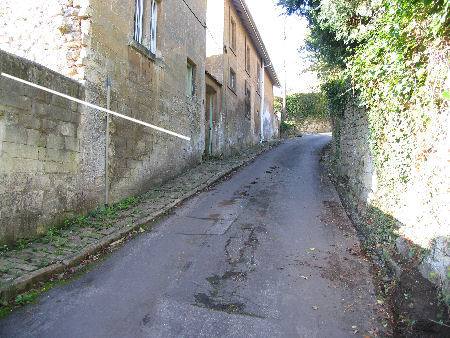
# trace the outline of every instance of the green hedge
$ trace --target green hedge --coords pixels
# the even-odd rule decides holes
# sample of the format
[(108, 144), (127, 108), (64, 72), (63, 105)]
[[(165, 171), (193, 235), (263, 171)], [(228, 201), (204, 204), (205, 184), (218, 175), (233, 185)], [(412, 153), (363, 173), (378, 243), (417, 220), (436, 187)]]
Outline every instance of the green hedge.
[(300, 119), (313, 117), (319, 119), (324, 119), (328, 118), (327, 109), (327, 105), (325, 96), (321, 93), (297, 93), (286, 96), (286, 107), (287, 119), (299, 118)]

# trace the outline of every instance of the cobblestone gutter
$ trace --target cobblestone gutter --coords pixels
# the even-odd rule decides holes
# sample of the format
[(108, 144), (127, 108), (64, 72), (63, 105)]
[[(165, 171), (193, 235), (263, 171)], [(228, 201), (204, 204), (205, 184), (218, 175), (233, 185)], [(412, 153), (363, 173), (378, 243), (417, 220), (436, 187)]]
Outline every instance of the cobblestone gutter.
[(141, 196), (127, 199), (113, 207), (100, 209), (91, 213), (86, 217), (81, 217), (67, 220), (64, 229), (50, 229), (44, 237), (28, 241), (19, 241), (17, 249), (0, 251), (0, 288), (1, 302), (4, 303), (13, 298), (18, 294), (29, 290), (38, 282), (47, 280), (53, 275), (75, 266), (85, 259), (130, 233), (141, 229), (157, 218), (165, 214), (180, 203), (222, 178), (234, 170), (249, 163), (259, 155), (275, 146), (281, 143), (277, 140), (244, 150), (229, 158), (208, 160), (161, 186), (152, 190)]

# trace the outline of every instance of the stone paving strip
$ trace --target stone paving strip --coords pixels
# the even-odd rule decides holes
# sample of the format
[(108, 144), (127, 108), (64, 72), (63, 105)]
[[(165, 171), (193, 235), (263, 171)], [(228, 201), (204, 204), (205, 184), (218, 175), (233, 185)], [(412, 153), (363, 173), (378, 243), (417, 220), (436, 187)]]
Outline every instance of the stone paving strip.
[(2, 303), (14, 298), (18, 294), (28, 291), (39, 282), (47, 280), (53, 275), (75, 266), (90, 256), (132, 232), (137, 230), (144, 231), (142, 228), (169, 211), (178, 204), (217, 181), (234, 170), (248, 163), (265, 151), (279, 144), (279, 139), (241, 151), (233, 156), (225, 159), (212, 159), (204, 162), (162, 185), (136, 198), (130, 197), (113, 206), (100, 208), (85, 216), (79, 216), (66, 220), (62, 228), (52, 228), (42, 237), (30, 240), (19, 240), (15, 249), (3, 248), (0, 252), (0, 294)]

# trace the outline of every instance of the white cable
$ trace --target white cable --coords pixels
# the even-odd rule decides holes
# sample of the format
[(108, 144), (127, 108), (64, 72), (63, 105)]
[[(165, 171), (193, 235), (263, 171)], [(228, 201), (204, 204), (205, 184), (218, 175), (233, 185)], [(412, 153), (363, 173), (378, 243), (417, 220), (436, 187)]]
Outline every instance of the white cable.
[(1, 75), (8, 78), (28, 85), (48, 92), (78, 103), (101, 111), (133, 122), (139, 124), (143, 125), (150, 128), (178, 137), (185, 140), (190, 141), (190, 138), (163, 128), (159, 127), (153, 125), (127, 116), (104, 108), (95, 105), (79, 99), (70, 96), (48, 88), (26, 81), (8, 74), (2, 72)]

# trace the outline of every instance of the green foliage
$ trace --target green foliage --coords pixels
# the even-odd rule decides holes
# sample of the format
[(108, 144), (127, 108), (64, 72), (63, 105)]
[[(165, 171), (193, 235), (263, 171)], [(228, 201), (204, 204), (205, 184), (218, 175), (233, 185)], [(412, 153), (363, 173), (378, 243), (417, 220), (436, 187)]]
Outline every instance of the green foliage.
[(450, 9), (450, 0), (280, 0), (279, 4), (285, 8), (288, 14), (295, 13), (305, 17), (308, 21), (311, 32), (307, 42), (307, 49), (316, 60), (316, 67), (325, 83), (322, 88), (327, 98), (330, 115), (336, 117), (342, 117), (347, 104), (353, 102), (365, 106), (369, 118), (370, 140), (371, 148), (379, 174), (380, 182), (389, 191), (398, 182), (407, 183), (418, 152), (416, 135), (425, 130), (430, 122), (429, 111), (439, 109), (449, 97), (448, 90), (444, 84), (449, 72), (448, 67), (441, 67), (440, 73), (434, 70), (436, 62), (442, 65), (449, 57)]
[(274, 98), (274, 102), (273, 104), (275, 113), (276, 112), (282, 112), (283, 106), (283, 98), (276, 96)]
[(26, 304), (31, 303), (33, 299), (37, 296), (38, 293), (34, 291), (32, 291), (27, 293), (18, 295), (17, 296), (15, 299), (15, 304), (18, 305), (22, 305)]
[(351, 89), (352, 89), (348, 80), (332, 79), (327, 82), (323, 84), (321, 89), (325, 96), (328, 109), (328, 111), (333, 118), (335, 116), (339, 117), (343, 117), (345, 112), (346, 106), (352, 99), (351, 93)]
[(310, 117), (320, 119), (326, 119), (328, 116), (326, 106), (326, 101), (324, 95), (321, 93), (295, 93), (297, 94), (288, 95), (286, 98), (286, 109), (287, 119), (295, 118), (302, 119)]
[[(376, 190), (367, 209), (364, 222), (368, 226), (367, 246), (377, 252), (387, 262), (395, 247), (397, 221), (388, 214), (394, 214), (403, 193), (412, 187), (411, 179), (421, 177), (420, 166), (427, 161), (427, 156), (437, 150), (433, 148), (441, 134), (432, 135), (444, 120), (449, 107), (450, 43), (450, 0), (278, 0), (288, 13), (301, 15), (308, 20), (310, 31), (306, 48), (315, 61), (315, 69), (320, 72), (319, 76), (323, 81), (322, 90), (327, 99), (328, 108), (333, 124), (333, 163), (339, 165), (341, 158), (341, 132), (349, 121), (342, 117), (351, 103), (361, 106), (360, 112), (367, 115), (370, 147), (377, 175)], [(421, 259), (427, 252), (416, 248), (409, 253), (412, 260)], [(435, 191), (430, 191), (431, 200)]]
[(294, 121), (282, 121), (280, 127), (281, 132), (286, 132), (292, 130), (296, 127), (296, 122)]
[(133, 197), (128, 197), (120, 202), (115, 206), (117, 210), (125, 210), (133, 206), (136, 206), (138, 203), (137, 199)]

